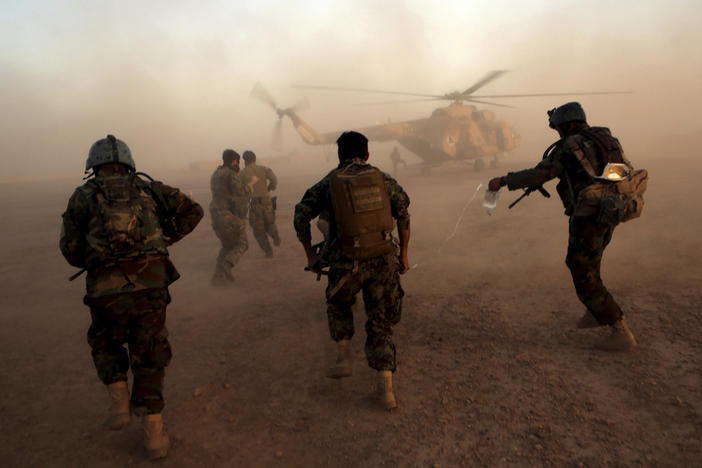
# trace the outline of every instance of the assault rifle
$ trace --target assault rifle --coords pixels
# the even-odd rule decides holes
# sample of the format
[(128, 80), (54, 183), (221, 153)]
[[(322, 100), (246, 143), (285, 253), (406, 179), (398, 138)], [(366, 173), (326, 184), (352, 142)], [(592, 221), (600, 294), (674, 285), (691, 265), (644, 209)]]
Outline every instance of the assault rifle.
[(521, 196), (508, 206), (508, 210), (512, 208), (524, 198), (529, 195), (533, 192), (538, 190), (545, 198), (550, 198), (551, 194), (542, 187), (544, 186), (537, 186), (535, 187), (530, 187), (524, 190), (524, 192)]
[[(312, 246), (312, 251), (316, 257), (320, 258), (320, 269), (317, 273), (317, 281), (319, 281), (322, 275), (328, 276), (329, 271), (324, 269), (329, 267), (329, 264), (323, 260), (321, 260), (321, 255), (324, 249), (325, 245), (325, 240), (318, 243), (313, 245)], [(313, 271), (309, 266), (305, 266), (304, 271)]]

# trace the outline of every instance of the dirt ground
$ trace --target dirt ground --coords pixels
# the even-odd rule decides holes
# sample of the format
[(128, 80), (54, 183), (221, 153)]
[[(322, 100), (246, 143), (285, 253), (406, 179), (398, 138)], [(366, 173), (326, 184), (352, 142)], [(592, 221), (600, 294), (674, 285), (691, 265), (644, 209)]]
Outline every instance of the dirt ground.
[[(641, 347), (628, 354), (610, 354), (593, 350), (592, 345), (606, 330), (576, 330), (574, 326), (582, 311), (564, 263), (568, 224), (551, 183), (546, 186), (555, 197), (546, 201), (537, 192), (511, 210), (506, 207), (519, 193), (502, 191), (497, 211), (490, 217), (480, 205), (482, 192), (468, 206), (454, 237), (445, 243), (477, 185), (495, 175), (527, 166), (521, 161), (476, 174), (471, 170), (440, 170), (423, 177), (407, 170), (398, 177), (411, 197), (412, 231), (410, 262), (415, 268), (403, 277), (403, 317), (395, 332), (399, 365), (395, 380), (399, 409), (391, 414), (381, 409), (372, 395), (375, 373), (365, 365), (362, 308), (356, 315), (354, 377), (340, 381), (324, 378), (325, 369), (333, 362), (335, 349), (327, 331), (322, 282), (303, 270), (304, 256), (291, 225), (292, 206), (325, 169), (289, 176), (282, 167), (278, 223), (283, 241), (273, 260), (266, 260), (249, 232), (250, 249), (235, 270), (237, 284), (223, 290), (208, 285), (219, 246), (207, 216), (192, 234), (170, 250), (182, 278), (171, 287), (168, 326), (175, 357), (167, 371), (165, 417), (173, 447), (161, 466), (699, 466), (702, 459), (702, 304), (701, 200), (695, 188), (701, 172), (698, 159), (672, 151), (656, 155), (629, 155), (636, 165), (647, 167), (651, 173), (644, 217), (618, 227), (603, 261), (605, 283), (623, 307)], [(0, 447), (2, 466), (151, 466), (144, 458), (138, 423), (116, 433), (101, 429), (108, 400), (94, 370), (85, 336), (89, 323), (88, 309), (81, 302), (85, 284), (66, 280), (75, 270), (66, 264), (58, 250), (60, 215), (73, 188), (81, 182), (73, 180), (0, 185), (0, 211), (3, 215), (0, 274)], [(209, 203), (208, 173), (151, 174), (181, 188), (205, 206)]]

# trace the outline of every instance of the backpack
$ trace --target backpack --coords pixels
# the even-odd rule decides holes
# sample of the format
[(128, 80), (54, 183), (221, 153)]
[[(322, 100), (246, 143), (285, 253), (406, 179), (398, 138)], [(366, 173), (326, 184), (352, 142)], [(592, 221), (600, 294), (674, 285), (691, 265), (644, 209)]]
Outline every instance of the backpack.
[[(591, 183), (580, 191), (576, 196), (572, 194), (575, 205), (573, 216), (596, 216), (598, 222), (614, 226), (641, 216), (644, 204), (643, 195), (647, 188), (648, 172), (644, 169), (635, 170), (625, 158), (618, 140), (600, 128), (590, 128), (578, 132), (594, 144), (595, 152), (583, 150), (582, 139), (569, 138), (565, 141), (591, 179)], [(593, 163), (599, 163), (603, 168), (598, 175)], [(573, 190), (569, 177), (565, 175), (571, 194)], [(600, 161), (592, 161), (594, 155)]]
[(166, 244), (157, 211), (157, 205), (144, 184), (137, 180), (135, 174), (126, 175), (117, 174), (93, 179), (90, 184), (94, 188), (97, 207), (96, 216), (90, 221), (87, 239), (92, 251), (90, 261), (104, 264), (118, 261), (121, 259), (135, 257), (152, 253), (166, 253)]
[(392, 238), (393, 223), (389, 197), (382, 172), (375, 167), (367, 166), (358, 170), (358, 166), (352, 164), (346, 168), (332, 174), (330, 181), (330, 190), (332, 205), (336, 222), (337, 234), (341, 241), (342, 252), (348, 259), (359, 260), (373, 258), (390, 254), (394, 249)]

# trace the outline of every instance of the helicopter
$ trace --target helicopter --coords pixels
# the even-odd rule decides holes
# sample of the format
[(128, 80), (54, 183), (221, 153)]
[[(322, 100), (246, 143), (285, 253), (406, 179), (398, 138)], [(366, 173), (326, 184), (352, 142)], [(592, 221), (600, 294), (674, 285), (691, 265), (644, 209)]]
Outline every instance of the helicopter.
[[(510, 108), (514, 106), (482, 100), (489, 99), (555, 96), (620, 94), (624, 92), (592, 92), (570, 93), (479, 95), (473, 94), (487, 84), (504, 74), (507, 70), (496, 70), (490, 72), (464, 91), (456, 91), (439, 95), (356, 88), (298, 85), (294, 88), (330, 91), (356, 92), (410, 96), (414, 99), (392, 102), (449, 101), (449, 105), (435, 109), (429, 117), (395, 123), (391, 122), (353, 129), (363, 134), (371, 141), (395, 141), (422, 159), (425, 168), (451, 161), (473, 161), (475, 171), (483, 170), (488, 159), (492, 168), (497, 166), (499, 156), (520, 146), (521, 138), (510, 123), (497, 119), (493, 111), (477, 108), (472, 103)], [(272, 107), (278, 116), (274, 140), (279, 141), (283, 117), (288, 117), (296, 131), (308, 145), (327, 145), (335, 143), (341, 131), (318, 133), (297, 114), (310, 106), (306, 98), (291, 107), (279, 108), (270, 93), (257, 81), (250, 94)]]

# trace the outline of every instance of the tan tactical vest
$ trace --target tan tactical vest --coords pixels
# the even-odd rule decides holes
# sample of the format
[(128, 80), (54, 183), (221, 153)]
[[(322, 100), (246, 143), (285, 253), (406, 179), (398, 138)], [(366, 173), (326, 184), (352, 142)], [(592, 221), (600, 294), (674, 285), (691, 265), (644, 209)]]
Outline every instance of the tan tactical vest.
[[(576, 200), (573, 216), (598, 216), (598, 221), (608, 224), (614, 225), (634, 219), (640, 216), (644, 205), (643, 194), (647, 188), (648, 172), (644, 169), (634, 170), (625, 156), (618, 140), (610, 134), (608, 130), (603, 128), (594, 127), (583, 131), (573, 137), (569, 137), (566, 141), (568, 146), (592, 180), (591, 184), (582, 189), (577, 195), (573, 194), (572, 200)], [(621, 180), (611, 181), (600, 178), (603, 170), (608, 163), (623, 164), (628, 165), (628, 170)], [(572, 191), (570, 180), (567, 181)]]
[(389, 197), (382, 172), (374, 167), (368, 166), (358, 170), (358, 166), (351, 165), (346, 168), (331, 175), (330, 190), (333, 209), (337, 227), (337, 234), (340, 239), (344, 256), (354, 260), (359, 260), (377, 257), (389, 254), (393, 251), (392, 235), (393, 223)]

